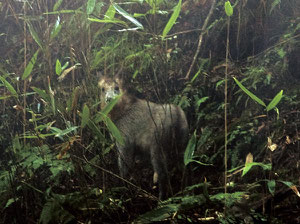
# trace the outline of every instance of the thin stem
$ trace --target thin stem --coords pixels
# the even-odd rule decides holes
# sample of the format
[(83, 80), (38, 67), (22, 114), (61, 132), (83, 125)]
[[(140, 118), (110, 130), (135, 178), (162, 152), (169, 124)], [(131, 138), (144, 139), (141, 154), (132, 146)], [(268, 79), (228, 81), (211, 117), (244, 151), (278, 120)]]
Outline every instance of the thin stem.
[(225, 132), (225, 143), (224, 162), (225, 169), (224, 174), (224, 183), (225, 195), (225, 199), (224, 214), (226, 214), (226, 208), (227, 190), (227, 147), (228, 141), (227, 134), (228, 136), (227, 117), (227, 111), (228, 97), (227, 92), (228, 94), (228, 64), (229, 46), (229, 40), (230, 22), (230, 17), (228, 17), (227, 24), (227, 33), (226, 52), (226, 57), (225, 76), (225, 86), (224, 93), (225, 97), (224, 114)]

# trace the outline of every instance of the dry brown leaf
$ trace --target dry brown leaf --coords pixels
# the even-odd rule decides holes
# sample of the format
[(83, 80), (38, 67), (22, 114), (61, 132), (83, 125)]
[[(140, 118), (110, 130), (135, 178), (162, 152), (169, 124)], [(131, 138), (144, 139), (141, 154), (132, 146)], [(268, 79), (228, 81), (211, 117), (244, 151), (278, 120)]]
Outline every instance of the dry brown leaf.
[(245, 166), (248, 164), (253, 162), (253, 155), (251, 153), (247, 153), (249, 154), (246, 156)]

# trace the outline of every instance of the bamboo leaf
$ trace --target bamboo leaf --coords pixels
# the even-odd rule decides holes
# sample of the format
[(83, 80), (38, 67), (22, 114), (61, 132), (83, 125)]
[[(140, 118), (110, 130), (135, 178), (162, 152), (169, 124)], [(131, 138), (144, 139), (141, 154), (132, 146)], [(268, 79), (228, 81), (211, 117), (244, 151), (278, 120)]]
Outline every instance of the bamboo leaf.
[(234, 77), (233, 78), (238, 86), (251, 98), (258, 103), (263, 106), (266, 107), (266, 105), (261, 99), (256, 96), (245, 87)]
[(108, 114), (118, 102), (122, 95), (121, 93), (120, 95), (116, 96), (111, 102), (107, 104), (103, 110), (101, 110), (101, 113), (107, 116)]
[(104, 17), (107, 19), (114, 19), (114, 18), (116, 11), (116, 9), (112, 6), (114, 5), (110, 5), (110, 6), (106, 12)]
[(179, 0), (178, 4), (176, 5), (172, 14), (168, 22), (163, 31), (162, 38), (163, 39), (164, 39), (171, 29), (175, 23), (180, 13), (181, 9), (181, 4), (182, 0)]
[(89, 15), (92, 13), (95, 7), (95, 2), (97, 1), (93, 0), (88, 0), (87, 5), (86, 13)]
[(78, 127), (79, 126), (75, 126), (68, 128), (64, 130), (63, 130), (53, 127), (49, 128), (52, 130), (55, 132), (56, 132), (55, 137), (59, 137), (60, 138), (65, 135), (69, 134), (71, 132), (75, 131)]
[(17, 97), (18, 94), (17, 93), (13, 86), (7, 81), (4, 77), (0, 76), (0, 79), (4, 85), (13, 96)]
[(119, 130), (111, 120), (109, 117), (106, 117), (105, 120), (105, 122), (110, 132), (116, 140), (120, 145), (124, 145), (125, 143), (123, 138)]
[(62, 67), (60, 62), (57, 58), (56, 63), (56, 68), (55, 66), (56, 69), (55, 70), (57, 75), (60, 75), (62, 71)]
[(39, 49), (38, 49), (33, 56), (27, 65), (22, 76), (22, 80), (25, 80), (31, 73), (34, 66), (36, 62), (37, 56), (39, 52)]
[(56, 11), (60, 6), (63, 1), (64, 0), (59, 0), (54, 4), (53, 11)]
[(36, 87), (31, 87), (34, 91), (40, 95), (40, 97), (42, 97), (46, 102), (50, 102), (50, 97), (46, 92), (45, 90), (40, 89)]
[(268, 110), (266, 111), (269, 111), (276, 107), (277, 104), (281, 101), (283, 93), (283, 90), (281, 90), (272, 100), (268, 105), (266, 109)]
[(116, 19), (104, 19), (104, 20), (92, 18), (88, 18), (89, 21), (102, 23), (106, 23), (121, 24), (127, 26), (127, 25), (124, 21)]
[(72, 14), (70, 13), (74, 14), (76, 13), (83, 14), (83, 12), (79, 10), (59, 10), (61, 11), (47, 12), (42, 14), (46, 15), (50, 15), (61, 14)]
[(230, 17), (231, 15), (232, 17), (233, 11), (233, 7), (231, 5), (230, 1), (226, 1), (224, 6), (226, 15)]
[(271, 170), (272, 166), (271, 164), (267, 164), (255, 162), (251, 162), (253, 163), (247, 163), (244, 168), (243, 171), (242, 176), (243, 176), (254, 166), (259, 166), (263, 168), (263, 170)]
[(59, 15), (54, 26), (51, 32), (50, 39), (52, 40), (57, 36), (60, 31), (62, 27), (62, 25), (60, 23), (60, 18)]
[(120, 14), (125, 18), (134, 24), (135, 24), (138, 29), (143, 29), (143, 25), (132, 16), (124, 10), (119, 6), (116, 4), (114, 3), (112, 4), (113, 6), (119, 14)]
[(196, 143), (196, 132), (195, 130), (190, 140), (189, 141), (184, 154), (184, 162), (185, 166), (189, 164), (191, 162), (192, 162), (195, 149)]
[(34, 29), (31, 23), (27, 22), (28, 28), (29, 26), (29, 30), (31, 34), (31, 35), (35, 41), (39, 46), (42, 50), (43, 48), (42, 43), (38, 35)]
[(61, 69), (62, 71), (66, 69), (67, 66), (68, 68), (69, 62), (66, 62), (62, 67)]

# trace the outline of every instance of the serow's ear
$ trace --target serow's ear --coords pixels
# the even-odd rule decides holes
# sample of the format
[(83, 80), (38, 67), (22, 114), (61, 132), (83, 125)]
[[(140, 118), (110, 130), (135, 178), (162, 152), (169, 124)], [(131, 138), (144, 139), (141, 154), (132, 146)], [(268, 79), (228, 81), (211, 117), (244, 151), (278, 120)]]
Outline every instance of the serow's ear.
[(122, 80), (122, 76), (123, 66), (121, 66), (121, 67), (114, 76), (116, 79)]
[(104, 76), (101, 71), (97, 71), (96, 74), (97, 80), (99, 80), (104, 77)]

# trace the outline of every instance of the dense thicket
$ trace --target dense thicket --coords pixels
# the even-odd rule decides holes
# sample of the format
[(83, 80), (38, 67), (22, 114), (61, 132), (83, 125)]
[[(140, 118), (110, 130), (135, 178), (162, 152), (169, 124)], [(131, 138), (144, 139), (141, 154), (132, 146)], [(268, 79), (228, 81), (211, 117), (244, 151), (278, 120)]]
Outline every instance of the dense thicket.
[[(70, 0), (1, 0), (0, 5), (0, 168), (0, 223), (96, 223), (152, 222), (162, 220), (178, 222), (232, 223), (239, 222), (251, 223), (264, 222), (284, 223), (299, 222), (299, 186), (300, 92), (300, 4), (299, 0), (232, 0), (233, 12), (229, 22), (224, 9), (225, 1), (203, 0), (167, 1), (157, 0), (105, 1), (95, 0), (78, 1)], [(187, 114), (190, 128), (190, 140), (187, 151), (193, 160), (192, 169), (187, 175), (192, 178), (192, 186), (168, 200), (158, 204), (155, 191), (149, 183), (148, 169), (134, 180), (132, 185), (124, 186), (116, 175), (118, 171), (113, 139), (118, 138), (118, 133), (107, 118), (107, 111), (100, 111), (100, 99), (97, 85), (98, 73), (111, 76), (120, 73), (126, 85), (134, 95), (154, 102), (179, 104)], [(224, 87), (226, 69), (228, 76), (228, 114), (227, 118), (228, 132), (228, 193), (224, 195)], [(227, 37), (229, 31), (229, 60), (225, 61)], [(251, 98), (244, 92), (245, 88), (257, 96)], [(237, 85), (233, 77), (244, 85), (244, 89)], [(283, 89), (283, 97), (275, 97)], [(171, 173), (180, 182), (179, 174)], [(266, 106), (259, 105), (259, 98)]]

